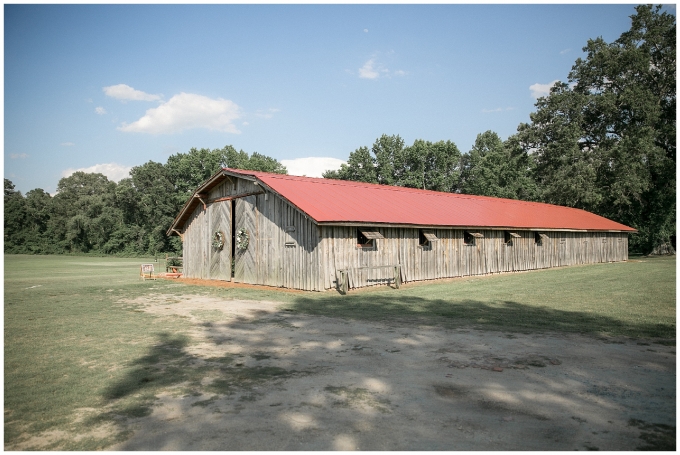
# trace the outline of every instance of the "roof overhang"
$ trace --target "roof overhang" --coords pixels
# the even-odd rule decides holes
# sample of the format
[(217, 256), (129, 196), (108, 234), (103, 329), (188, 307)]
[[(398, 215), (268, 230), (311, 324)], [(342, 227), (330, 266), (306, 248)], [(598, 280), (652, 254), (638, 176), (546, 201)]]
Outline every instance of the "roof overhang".
[(318, 226), (357, 227), (373, 227), (396, 228), (440, 229), (475, 230), (497, 230), (520, 231), (553, 232), (604, 232), (619, 233), (621, 232), (634, 233), (638, 231), (610, 230), (580, 229), (562, 229), (539, 227), (495, 226), (486, 226), (442, 225), (398, 224), (387, 223), (355, 222), (334, 222), (318, 222)]

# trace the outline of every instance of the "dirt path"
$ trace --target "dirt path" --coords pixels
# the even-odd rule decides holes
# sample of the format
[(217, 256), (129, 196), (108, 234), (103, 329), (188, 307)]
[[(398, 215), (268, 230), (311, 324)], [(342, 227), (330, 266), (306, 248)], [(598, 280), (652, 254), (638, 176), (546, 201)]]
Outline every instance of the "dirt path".
[[(668, 448), (675, 445), (676, 372), (675, 347), (629, 340), (604, 340), (572, 335), (528, 335), (419, 326), (406, 322), (357, 322), (278, 311), (275, 303), (220, 300), (188, 295), (181, 304), (167, 305), (162, 295), (139, 302), (151, 313), (188, 317), (196, 324), (193, 336), (203, 342), (186, 347), (187, 355), (207, 359), (234, 356), (229, 370), (258, 375), (265, 379), (227, 394), (208, 392), (198, 396), (161, 395), (150, 416), (127, 421), (134, 434), (112, 450), (622, 450), (644, 447)], [(205, 377), (204, 386), (219, 384), (220, 377)]]

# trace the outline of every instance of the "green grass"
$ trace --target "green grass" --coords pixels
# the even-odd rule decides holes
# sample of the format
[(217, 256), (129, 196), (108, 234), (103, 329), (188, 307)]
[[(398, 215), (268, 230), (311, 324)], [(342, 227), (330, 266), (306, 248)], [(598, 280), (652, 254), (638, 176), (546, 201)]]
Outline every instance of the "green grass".
[[(175, 281), (139, 281), (139, 264), (151, 260), (73, 256), (39, 256), (5, 255), (4, 370), (5, 447), (43, 431), (63, 430), (73, 434), (82, 434), (102, 423), (114, 423), (119, 430), (106, 439), (87, 437), (77, 440), (57, 440), (50, 448), (68, 450), (95, 450), (104, 448), (130, 434), (123, 418), (147, 416), (158, 392), (173, 389), (185, 395), (210, 397), (247, 389), (256, 383), (305, 373), (268, 367), (240, 368), (228, 357), (199, 362), (184, 349), (193, 343), (188, 319), (150, 315), (127, 301), (152, 293), (166, 296), (168, 305), (181, 305), (180, 295), (205, 294), (227, 299), (279, 300), (288, 311), (352, 319), (434, 324), (529, 332), (556, 331), (658, 338), (660, 342), (675, 343), (675, 258), (637, 258), (627, 263), (605, 264), (410, 285), (397, 290), (383, 286), (351, 292), (345, 297), (333, 291), (322, 293), (288, 293), (274, 290), (188, 286)], [(200, 380), (208, 375), (222, 378), (203, 388)], [(208, 320), (218, 318), (219, 314), (195, 314)]]
[(637, 337), (675, 338), (676, 318), (675, 257), (636, 258), (626, 263), (600, 264), (509, 274), (410, 285), (399, 290), (383, 287), (354, 291), (345, 296), (329, 293), (299, 297), (285, 306), (290, 309), (311, 314), (369, 320), (374, 320), (416, 317), (425, 323), (452, 326), (469, 325), (479, 328), (522, 331), (554, 331)]

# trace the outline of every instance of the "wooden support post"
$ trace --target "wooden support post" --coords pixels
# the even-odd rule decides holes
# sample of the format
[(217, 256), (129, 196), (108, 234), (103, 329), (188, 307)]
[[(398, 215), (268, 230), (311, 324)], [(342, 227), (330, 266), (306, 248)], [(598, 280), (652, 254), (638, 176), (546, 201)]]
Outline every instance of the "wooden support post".
[(401, 284), (401, 272), (400, 274), (401, 269), (401, 265), (397, 265), (394, 269), (395, 269), (395, 276), (394, 280), (395, 286), (398, 290), (399, 289)]
[[(179, 236), (182, 242), (184, 239), (184, 234), (173, 228), (172, 231), (176, 232)], [(166, 255), (166, 262), (167, 260), (167, 253)]]

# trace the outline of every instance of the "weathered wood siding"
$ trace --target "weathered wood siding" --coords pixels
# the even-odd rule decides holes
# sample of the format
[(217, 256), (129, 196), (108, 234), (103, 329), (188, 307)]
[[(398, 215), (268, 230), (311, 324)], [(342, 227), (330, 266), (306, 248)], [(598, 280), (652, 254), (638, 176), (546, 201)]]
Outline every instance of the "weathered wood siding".
[[(229, 262), (229, 274), (227, 278), (224, 268), (219, 268), (221, 274), (210, 275), (211, 237), (215, 229), (215, 224), (210, 224), (209, 213), (231, 213), (231, 203), (235, 204), (235, 232), (244, 226), (249, 232), (249, 245), (246, 251), (235, 250), (235, 281), (248, 283), (307, 290), (323, 290), (323, 277), (320, 271), (320, 228), (309, 218), (276, 194), (270, 193), (266, 194), (262, 188), (245, 179), (233, 178), (213, 188), (208, 196), (208, 201), (228, 197), (233, 199), (209, 203), (207, 212), (200, 204), (186, 223), (184, 231), (183, 252), (185, 265), (184, 276), (194, 278), (230, 280), (231, 266)], [(229, 242), (233, 241), (231, 229), (229, 224)]]
[(209, 243), (206, 237), (208, 236), (208, 226), (207, 213), (200, 204), (194, 211), (186, 223), (183, 238), (183, 276), (191, 278), (207, 278), (208, 270), (207, 264)]
[(501, 230), (479, 230), (485, 238), (476, 238), (473, 245), (464, 245), (464, 231), (452, 229), (435, 229), (434, 233), (440, 240), (425, 246), (419, 245), (419, 230), (404, 228), (377, 228), (385, 238), (376, 240), (373, 248), (362, 248), (357, 246), (356, 227), (337, 227), (323, 226), (321, 239), (323, 283), (325, 289), (336, 288), (339, 270), (349, 269), (350, 287), (359, 287), (388, 282), (394, 276), (390, 268), (374, 269), (361, 268), (401, 264), (401, 277), (404, 282), (527, 270), (590, 263), (623, 261), (628, 259), (628, 238), (626, 233), (582, 232), (544, 232), (549, 238), (536, 244), (534, 231), (511, 231), (518, 234), (521, 238), (513, 238), (511, 244), (505, 243), (505, 233)]
[(262, 191), (260, 187), (253, 182), (248, 180), (233, 177), (227, 179), (223, 182), (211, 190), (207, 199), (212, 200), (225, 197), (230, 197), (239, 196)]
[[(205, 210), (203, 204), (199, 204), (185, 224), (183, 234), (183, 276), (190, 278), (231, 280), (231, 244), (233, 236), (231, 222), (231, 208), (232, 200), (227, 200), (210, 203), (211, 200), (227, 197), (235, 197), (260, 191), (262, 190), (252, 182), (244, 179), (227, 179), (218, 186), (212, 189), (207, 197), (202, 199), (207, 203)], [(221, 251), (214, 250), (211, 245), (213, 232), (220, 230), (226, 234), (225, 245)]]
[(257, 264), (257, 283), (272, 286), (308, 290), (324, 290), (320, 268), (321, 259), (320, 240), (320, 229), (315, 223), (293, 206), (276, 194), (269, 193), (256, 195), (256, 205), (257, 243), (254, 250)]

